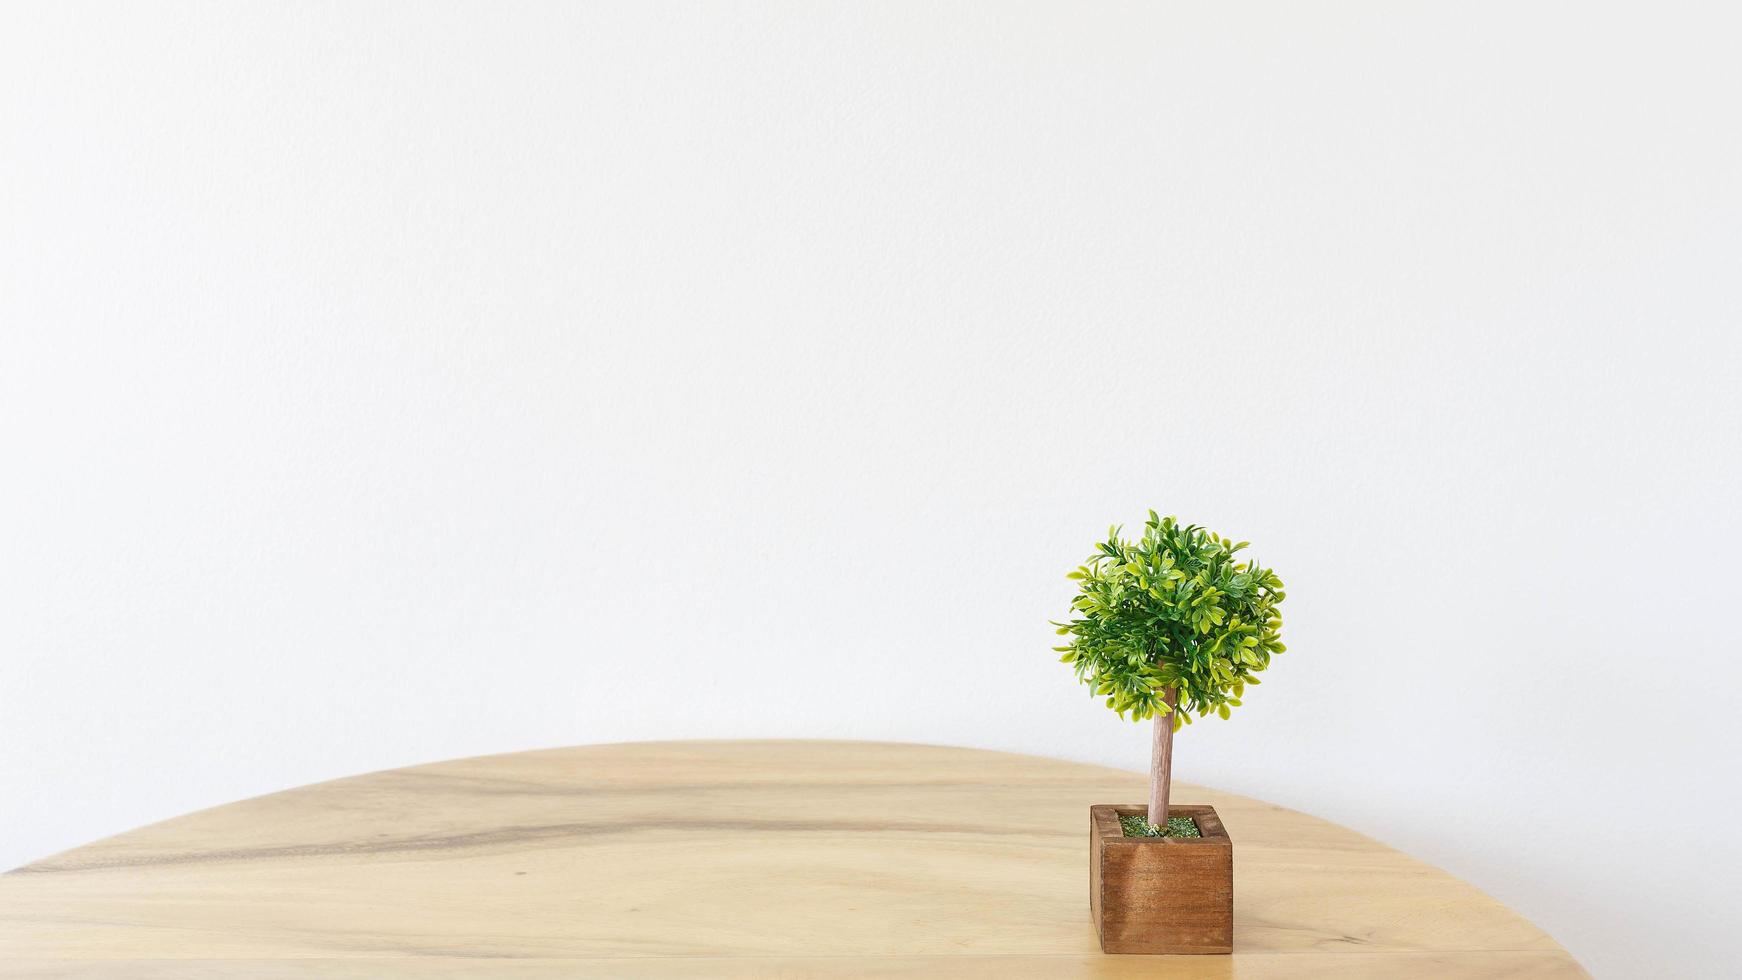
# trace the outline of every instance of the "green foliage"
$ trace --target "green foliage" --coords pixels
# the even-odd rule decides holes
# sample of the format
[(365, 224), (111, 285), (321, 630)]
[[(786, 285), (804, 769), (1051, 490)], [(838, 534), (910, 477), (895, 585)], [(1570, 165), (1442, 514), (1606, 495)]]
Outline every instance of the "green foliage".
[(1280, 615), (1275, 607), (1285, 598), (1282, 583), (1273, 571), (1235, 557), (1248, 543), (1235, 543), (1195, 525), (1180, 526), (1174, 517), (1160, 518), (1152, 509), (1140, 540), (1125, 542), (1115, 526), (1085, 564), (1067, 576), (1081, 584), (1072, 606), (1077, 618), (1057, 625), (1059, 634), (1072, 637), (1066, 646), (1054, 647), (1091, 691), (1122, 716), (1138, 721), (1169, 713), (1168, 692), (1177, 692), (1174, 729), (1213, 712), (1225, 720), (1273, 657), (1286, 649), (1279, 639)]

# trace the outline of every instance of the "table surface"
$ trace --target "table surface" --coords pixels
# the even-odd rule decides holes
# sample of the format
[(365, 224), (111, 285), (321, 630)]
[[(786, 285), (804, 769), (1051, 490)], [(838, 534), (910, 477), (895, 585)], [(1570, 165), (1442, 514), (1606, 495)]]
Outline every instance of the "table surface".
[(1088, 910), (1088, 806), (1145, 800), (1144, 776), (1111, 769), (1001, 753), (909, 744), (801, 741), (643, 743), (566, 748), (451, 761), (342, 779), (214, 808), (122, 834), (0, 875), (0, 975), (55, 977), (610, 977), (931, 976), (1019, 978), (1102, 977), (1581, 977), (1587, 975), (1547, 934), (1470, 885), (1354, 832), (1282, 807), (1186, 784), (1176, 788), (1177, 801), (1215, 804), (1235, 845), (1235, 953), (1231, 956), (1102, 956)]

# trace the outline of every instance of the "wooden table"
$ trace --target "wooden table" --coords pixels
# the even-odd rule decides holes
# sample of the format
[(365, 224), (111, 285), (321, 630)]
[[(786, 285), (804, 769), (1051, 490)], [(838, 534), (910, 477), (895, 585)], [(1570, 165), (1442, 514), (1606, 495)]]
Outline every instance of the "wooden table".
[(1586, 974), (1548, 935), (1470, 885), (1346, 829), (1260, 801), (1185, 785), (1175, 799), (1215, 804), (1235, 842), (1236, 954), (1224, 957), (1124, 957), (1100, 955), (1088, 910), (1088, 805), (1145, 799), (1143, 776), (1109, 769), (992, 752), (904, 744), (772, 741), (646, 743), (557, 749), (445, 762), (348, 778), (198, 812), (67, 852), (0, 876), (0, 973), (8, 976), (170, 978), (443, 977), (998, 977), (1578, 977)]

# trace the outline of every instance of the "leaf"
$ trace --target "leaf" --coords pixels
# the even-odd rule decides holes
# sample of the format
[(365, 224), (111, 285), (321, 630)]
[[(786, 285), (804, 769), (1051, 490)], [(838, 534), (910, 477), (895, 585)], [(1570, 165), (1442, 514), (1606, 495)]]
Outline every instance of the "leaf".
[[(1142, 531), (1132, 540), (1122, 540), (1120, 526), (1112, 525), (1106, 538), (1094, 545), (1088, 561), (1066, 574), (1077, 592), (1070, 600), (1070, 622), (1052, 622), (1057, 636), (1070, 638), (1065, 645), (1052, 648), (1084, 687), (1122, 717), (1135, 721), (1170, 715), (1176, 728), (1214, 711), (1222, 718), (1241, 703), (1246, 685), (1260, 683), (1253, 674), (1267, 667), (1272, 652), (1281, 652), (1279, 603), (1283, 600), (1281, 578), (1255, 561), (1231, 557), (1251, 545), (1149, 510)], [(1169, 710), (1161, 692), (1173, 687), (1179, 705)]]

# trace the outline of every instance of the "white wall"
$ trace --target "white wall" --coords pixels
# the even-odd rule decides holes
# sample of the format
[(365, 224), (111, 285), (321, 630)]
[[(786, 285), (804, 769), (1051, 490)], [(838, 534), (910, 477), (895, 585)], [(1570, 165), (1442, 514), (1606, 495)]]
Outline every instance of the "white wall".
[(1735, 728), (1742, 206), (1737, 23), (1654, 3), (1518, 5), (625, 4), (13, 5), (0, 31), (0, 866), (191, 809), (361, 770), (532, 746), (653, 738), (812, 736), (955, 742), (1141, 768), (1148, 740), (1091, 701), (1049, 651), (1073, 566), (1104, 527), (1156, 507), (1252, 540), (1289, 583), (1285, 656), (1233, 723), (1195, 726), (1178, 749), (1181, 774), (1334, 818), (1470, 878), (1547, 928), (1604, 977), (1719, 974), (1739, 916)]

